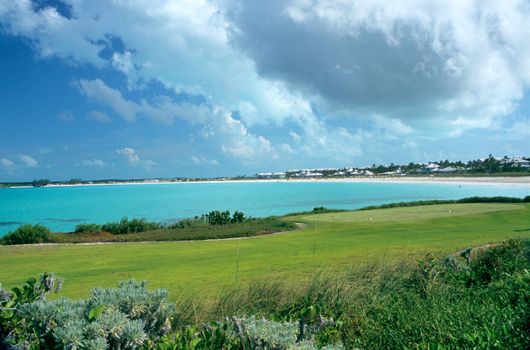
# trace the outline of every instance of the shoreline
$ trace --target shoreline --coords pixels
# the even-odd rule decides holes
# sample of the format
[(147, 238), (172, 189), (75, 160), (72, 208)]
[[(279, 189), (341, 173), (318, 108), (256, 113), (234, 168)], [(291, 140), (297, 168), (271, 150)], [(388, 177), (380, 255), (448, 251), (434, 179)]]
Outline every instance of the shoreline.
[[(404, 176), (400, 177), (367, 177), (345, 178), (329, 178), (321, 179), (317, 178), (297, 179), (260, 179), (238, 180), (212, 180), (190, 181), (156, 181), (134, 182), (101, 183), (89, 184), (56, 184), (42, 186), (46, 188), (81, 187), (106, 186), (148, 185), (193, 184), (212, 184), (235, 183), (407, 183), (412, 184), (416, 183), (435, 184), (457, 184), (461, 185), (465, 184), (495, 186), (499, 185), (510, 186), (528, 186), (530, 190), (530, 176), (510, 177), (435, 177), (431, 176), (427, 177), (421, 177)], [(5, 188), (11, 189), (34, 188), (33, 186), (14, 186)]]

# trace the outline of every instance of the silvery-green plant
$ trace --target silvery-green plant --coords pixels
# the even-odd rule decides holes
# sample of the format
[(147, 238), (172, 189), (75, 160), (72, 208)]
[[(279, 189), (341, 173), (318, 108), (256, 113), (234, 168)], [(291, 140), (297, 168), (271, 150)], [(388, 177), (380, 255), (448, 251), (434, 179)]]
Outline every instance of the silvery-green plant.
[[(264, 350), (315, 350), (320, 349), (315, 343), (314, 339), (311, 335), (305, 339), (299, 340), (299, 324), (296, 322), (278, 322), (252, 316), (247, 318), (232, 318), (243, 340), (244, 344), (253, 349)], [(323, 348), (329, 350), (336, 349), (338, 350), (343, 348), (341, 344), (327, 346)]]
[(29, 278), (22, 286), (14, 288), (9, 292), (0, 288), (0, 347), (7, 344), (17, 344), (17, 348), (23, 349), (26, 348), (31, 349), (37, 342), (36, 335), (29, 331), (34, 326), (25, 319), (19, 315), (20, 308), (26, 304), (35, 302), (44, 299), (48, 293), (57, 292), (62, 288), (62, 280), (51, 273), (43, 273), (39, 279)]
[(256, 349), (286, 349), (295, 344), (297, 339), (298, 329), (298, 324), (291, 322), (275, 322), (264, 319), (260, 319), (253, 317), (248, 318), (234, 319), (239, 326), (241, 332), (248, 341), (251, 342), (252, 347)]
[[(174, 304), (168, 301), (168, 293), (163, 290), (149, 291), (145, 282), (131, 280), (120, 283), (117, 289), (103, 288), (94, 288), (89, 299), (75, 301), (68, 299), (49, 300), (40, 299), (19, 306), (18, 315), (25, 320), (28, 326), (28, 338), (32, 338), (30, 333), (36, 334), (41, 346), (46, 348), (52, 345), (64, 349), (135, 349), (145, 344), (147, 340), (156, 342), (159, 338), (171, 331), (171, 321), (176, 312)], [(52, 280), (43, 280), (43, 284), (52, 289), (57, 287), (57, 282)]]
[(14, 294), (2, 288), (2, 284), (0, 282), (0, 306), (6, 305), (8, 301), (10, 301), (13, 295)]

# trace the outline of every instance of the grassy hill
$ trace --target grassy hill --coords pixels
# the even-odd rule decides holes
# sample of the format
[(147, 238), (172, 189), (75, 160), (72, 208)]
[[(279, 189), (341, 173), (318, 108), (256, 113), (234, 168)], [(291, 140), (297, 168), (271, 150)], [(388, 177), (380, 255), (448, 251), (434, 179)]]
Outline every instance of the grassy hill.
[(91, 287), (98, 286), (109, 287), (124, 279), (131, 277), (149, 281), (151, 286), (168, 288), (173, 298), (182, 295), (215, 295), (224, 289), (258, 280), (277, 281), (293, 285), (307, 280), (318, 271), (344, 271), (355, 265), (374, 261), (390, 264), (398, 260), (412, 260), (429, 252), (441, 255), (451, 253), (472, 245), (479, 245), (511, 238), (530, 238), (530, 204), (447, 204), (441, 205), (293, 216), (283, 219), (307, 225), (302, 229), (282, 234), (231, 240), (213, 241), (126, 243), (85, 245), (0, 246), (0, 281), (5, 288), (20, 284), (27, 276), (35, 276), (44, 271), (53, 272), (65, 278), (65, 286), (62, 295), (77, 297), (87, 296)]

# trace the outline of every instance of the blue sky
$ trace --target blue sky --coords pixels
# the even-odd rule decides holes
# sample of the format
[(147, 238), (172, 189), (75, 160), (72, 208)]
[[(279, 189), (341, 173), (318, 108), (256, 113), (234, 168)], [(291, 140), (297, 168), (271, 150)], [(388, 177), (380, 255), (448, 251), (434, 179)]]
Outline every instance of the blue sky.
[(441, 159), (468, 160), (489, 155), (530, 155), (530, 25), (530, 4), (526, 1), (448, 1), (441, 5), (417, 0), (380, 1), (302, 0), (261, 2), (237, 0), (188, 1), (138, 0), (121, 1), (43, 0), (0, 0), (0, 181), (22, 181), (37, 178), (66, 179), (225, 176), (310, 167), (361, 166), (377, 163), (422, 162)]

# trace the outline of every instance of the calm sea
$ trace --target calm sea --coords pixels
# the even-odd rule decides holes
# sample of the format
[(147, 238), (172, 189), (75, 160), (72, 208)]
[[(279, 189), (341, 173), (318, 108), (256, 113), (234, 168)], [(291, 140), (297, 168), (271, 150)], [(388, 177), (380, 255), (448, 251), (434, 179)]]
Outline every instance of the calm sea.
[(214, 210), (240, 210), (254, 217), (285, 214), (291, 212), (309, 210), (318, 206), (333, 208), (353, 209), (371, 205), (402, 201), (437, 199), (455, 199), (472, 196), (506, 196), (523, 197), (530, 194), (529, 186), (462, 184), (361, 183), (303, 182), (243, 182), (241, 183), (184, 183), (149, 185), (133, 185), (27, 188), (0, 189), (0, 236), (24, 223), (40, 223), (55, 231), (71, 231), (77, 224), (82, 222), (101, 223), (118, 220), (125, 216), (130, 218), (141, 217), (160, 222), (172, 222), (182, 218), (190, 217)]

